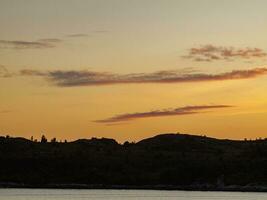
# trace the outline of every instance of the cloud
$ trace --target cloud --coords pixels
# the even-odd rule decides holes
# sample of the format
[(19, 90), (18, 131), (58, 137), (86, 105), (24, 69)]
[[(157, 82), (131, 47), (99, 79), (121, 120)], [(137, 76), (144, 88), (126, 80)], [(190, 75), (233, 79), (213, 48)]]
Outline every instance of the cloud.
[(232, 60), (236, 58), (246, 59), (261, 58), (266, 57), (267, 53), (262, 50), (263, 49), (255, 48), (249, 48), (251, 47), (244, 48), (240, 48), (228, 47), (209, 45), (204, 45), (197, 48), (191, 48), (186, 56), (183, 56), (183, 58), (191, 59), (195, 61), (201, 62), (202, 61), (209, 62), (219, 60)]
[(88, 37), (90, 35), (86, 34), (71, 34), (67, 35), (67, 37)]
[(24, 69), (20, 71), (20, 75), (25, 76), (48, 76), (49, 74), (50, 73), (40, 71), (38, 70)]
[[(33, 40), (35, 41), (17, 40), (0, 40), (0, 49), (41, 49), (52, 48), (56, 47), (65, 40), (57, 38), (42, 38), (44, 39)], [(75, 38), (83, 37), (88, 37), (94, 34), (103, 34), (108, 32), (110, 31), (104, 30), (94, 30), (89, 33), (85, 33), (69, 34), (64, 36), (69, 37)]]
[(35, 41), (31, 41), (13, 40), (0, 40), (0, 49), (38, 49), (53, 48), (57, 46), (58, 44), (58, 43), (62, 42), (62, 40), (55, 38), (46, 38), (44, 39), (40, 39)]
[(10, 110), (0, 110), (0, 114), (3, 114), (13, 112)]
[(89, 31), (89, 33), (81, 33), (71, 34), (65, 35), (68, 37), (76, 38), (83, 37), (87, 37), (97, 34), (104, 34), (110, 32), (107, 30), (91, 30), (93, 31)]
[(0, 66), (0, 78), (8, 78), (13, 76), (13, 74), (9, 72), (5, 66), (1, 65)]
[(43, 38), (45, 39), (41, 39), (37, 40), (40, 42), (51, 43), (59, 43), (63, 41), (63, 40), (56, 38)]
[(43, 72), (44, 71), (32, 70), (26, 69), (21, 71), (20, 74), (26, 76), (38, 76), (46, 78), (50, 82), (57, 86), (62, 87), (87, 86), (100, 86), (104, 85), (125, 84), (163, 83), (176, 83), (197, 82), (220, 81), (228, 80), (245, 79), (255, 78), (259, 76), (267, 75), (267, 68), (253, 68), (255, 69), (243, 70), (235, 70), (228, 72), (214, 74), (193, 72), (189, 71), (159, 71), (152, 73), (143, 73), (121, 74), (117, 74), (105, 72), (85, 71), (87, 70), (75, 71), (65, 71), (59, 70)]
[(199, 106), (190, 106), (182, 107), (171, 109), (157, 110), (146, 112), (129, 113), (125, 114), (117, 115), (113, 117), (105, 119), (99, 120), (94, 121), (94, 122), (99, 123), (117, 123), (117, 122), (133, 120), (142, 118), (161, 117), (169, 116), (186, 115), (196, 114), (203, 113), (203, 111), (209, 110), (212, 109), (217, 109), (233, 107), (234, 106), (226, 105), (201, 105)]

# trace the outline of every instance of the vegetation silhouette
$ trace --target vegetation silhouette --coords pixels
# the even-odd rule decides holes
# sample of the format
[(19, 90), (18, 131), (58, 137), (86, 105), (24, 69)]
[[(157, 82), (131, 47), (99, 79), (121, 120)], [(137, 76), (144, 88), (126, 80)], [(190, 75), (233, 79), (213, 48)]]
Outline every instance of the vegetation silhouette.
[(47, 141), (47, 139), (43, 134), (41, 138), (41, 143), (46, 143)]
[(171, 189), (216, 190), (247, 190), (251, 188), (258, 191), (260, 186), (262, 190), (266, 190), (267, 180), (267, 139), (247, 140), (241, 141), (216, 139), (203, 136), (198, 136), (182, 134), (162, 134), (154, 137), (142, 140), (136, 143), (125, 142), (124, 144), (119, 144), (113, 139), (102, 138), (82, 139), (71, 142), (57, 142), (56, 137), (49, 142), (43, 134), (40, 142), (29, 140), (22, 138), (0, 137), (0, 187), (39, 187), (102, 188), (138, 188)]

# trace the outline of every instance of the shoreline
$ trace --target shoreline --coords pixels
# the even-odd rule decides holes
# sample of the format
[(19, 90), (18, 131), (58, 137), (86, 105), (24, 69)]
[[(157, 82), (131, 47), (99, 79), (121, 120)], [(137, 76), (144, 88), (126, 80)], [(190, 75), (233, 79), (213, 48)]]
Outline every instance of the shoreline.
[(206, 184), (202, 185), (174, 186), (176, 185), (144, 185), (140, 186), (136, 185), (114, 185), (92, 184), (58, 184), (32, 185), (28, 184), (8, 183), (0, 183), (0, 189), (99, 189), (116, 190), (114, 189), (121, 190), (158, 190), (181, 191), (194, 191), (227, 192), (267, 192), (267, 186), (263, 185), (251, 185), (244, 186), (232, 185), (220, 187), (215, 186)]

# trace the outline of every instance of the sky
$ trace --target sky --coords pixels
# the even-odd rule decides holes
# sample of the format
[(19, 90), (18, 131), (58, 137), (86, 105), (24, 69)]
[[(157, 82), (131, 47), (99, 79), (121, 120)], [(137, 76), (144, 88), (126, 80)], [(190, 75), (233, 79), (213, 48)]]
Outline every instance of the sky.
[(267, 1), (261, 0), (112, 0), (0, 0), (0, 134), (28, 138), (32, 136), (38, 140), (44, 133), (49, 139), (55, 137), (61, 140), (74, 140), (80, 138), (102, 137), (113, 138), (120, 142), (129, 141), (136, 141), (162, 133), (184, 133), (231, 139), (267, 138), (267, 19)]

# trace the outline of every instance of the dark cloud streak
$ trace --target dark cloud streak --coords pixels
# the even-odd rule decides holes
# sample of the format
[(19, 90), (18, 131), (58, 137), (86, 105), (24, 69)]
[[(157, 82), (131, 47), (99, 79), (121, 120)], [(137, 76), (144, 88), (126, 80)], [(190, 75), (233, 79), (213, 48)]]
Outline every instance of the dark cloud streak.
[(195, 61), (199, 62), (203, 61), (208, 62), (219, 60), (225, 60), (229, 61), (234, 59), (237, 58), (245, 59), (262, 58), (267, 56), (267, 53), (262, 50), (263, 49), (257, 48), (249, 48), (251, 47), (244, 48), (240, 48), (228, 47), (209, 45), (204, 45), (197, 48), (191, 48), (186, 56), (183, 56), (183, 58), (191, 59)]
[(160, 71), (152, 73), (144, 73), (122, 74), (117, 74), (105, 72), (85, 71), (64, 71), (60, 70), (52, 71), (45, 72), (36, 70), (23, 70), (19, 73), (22, 75), (35, 76), (39, 76), (44, 77), (55, 85), (61, 87), (88, 86), (114, 85), (115, 84), (128, 84), (161, 83), (175, 83), (198, 82), (218, 81), (231, 80), (246, 79), (255, 78), (259, 76), (267, 75), (267, 68), (253, 68), (255, 69), (243, 70), (234, 70), (230, 72), (220, 73), (214, 74), (202, 73), (179, 71)]
[(40, 49), (53, 48), (57, 46), (62, 40), (55, 38), (47, 38), (43, 39), (40, 39), (35, 41), (31, 41), (13, 40), (0, 40), (0, 49)]
[(99, 123), (117, 123), (117, 122), (133, 120), (142, 118), (161, 117), (171, 116), (184, 115), (189, 115), (203, 113), (203, 111), (206, 111), (212, 109), (217, 109), (233, 107), (234, 106), (226, 105), (201, 105), (199, 106), (191, 106), (181, 107), (173, 109), (158, 110), (147, 112), (128, 113), (126, 114), (117, 115), (113, 117), (105, 119), (99, 120), (94, 121), (94, 122)]

